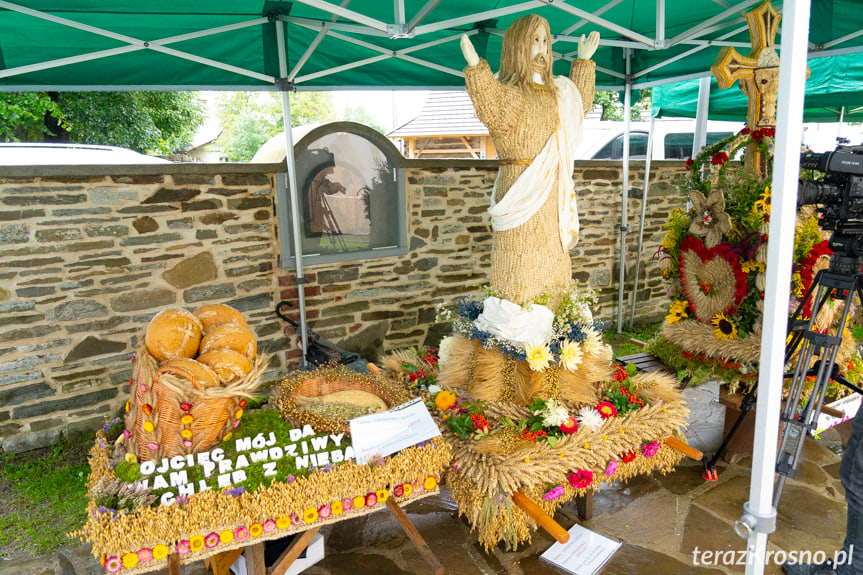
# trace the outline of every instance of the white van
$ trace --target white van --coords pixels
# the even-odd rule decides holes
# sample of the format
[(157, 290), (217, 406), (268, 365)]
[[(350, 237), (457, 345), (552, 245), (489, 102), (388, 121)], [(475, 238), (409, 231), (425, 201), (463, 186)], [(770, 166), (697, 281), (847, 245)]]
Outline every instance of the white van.
[[(585, 120), (583, 128), (582, 143), (576, 151), (576, 159), (583, 160), (621, 160), (623, 156), (624, 126), (623, 121), (609, 121)], [(652, 156), (652, 160), (684, 160), (691, 157), (695, 128), (695, 120), (683, 118), (665, 118), (655, 120)], [(630, 158), (636, 160), (645, 160), (650, 126), (650, 122), (630, 122)], [(724, 121), (708, 121), (707, 146), (738, 132), (745, 126), (745, 121), (738, 122)]]
[(144, 155), (129, 149), (111, 146), (84, 144), (11, 142), (13, 143), (0, 143), (0, 165), (4, 166), (61, 165), (94, 165), (125, 164), (129, 165), (148, 164), (166, 164), (170, 162), (161, 158)]

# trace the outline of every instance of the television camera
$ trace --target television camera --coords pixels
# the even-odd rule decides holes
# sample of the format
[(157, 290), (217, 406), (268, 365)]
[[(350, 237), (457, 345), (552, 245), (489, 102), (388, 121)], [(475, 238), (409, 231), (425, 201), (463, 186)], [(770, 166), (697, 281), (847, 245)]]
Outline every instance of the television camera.
[(859, 146), (838, 146), (835, 151), (822, 153), (804, 153), (801, 157), (800, 170), (813, 170), (825, 173), (822, 180), (800, 179), (798, 191), (798, 206), (813, 204), (819, 205), (822, 229), (833, 231), (829, 241), (829, 247), (834, 253), (830, 263), (831, 271), (851, 275), (859, 273), (863, 259), (863, 145)]

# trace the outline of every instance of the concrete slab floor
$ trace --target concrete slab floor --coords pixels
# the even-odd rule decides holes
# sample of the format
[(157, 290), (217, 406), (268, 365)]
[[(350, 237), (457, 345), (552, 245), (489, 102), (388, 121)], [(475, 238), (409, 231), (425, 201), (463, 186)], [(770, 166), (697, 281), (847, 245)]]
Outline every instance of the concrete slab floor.
[[(749, 496), (750, 460), (746, 458), (732, 464), (720, 463), (718, 482), (707, 482), (701, 477), (702, 463), (686, 460), (670, 474), (635, 478), (626, 484), (610, 486), (595, 496), (593, 518), (581, 521), (573, 503), (565, 504), (554, 518), (567, 529), (576, 523), (624, 543), (602, 570), (602, 575), (714, 575), (742, 573), (745, 567), (734, 564), (747, 542), (736, 535), (733, 526)], [(779, 506), (776, 532), (770, 537), (769, 548), (772, 552), (824, 551), (829, 558), (842, 545), (845, 529), (845, 501), (837, 476), (841, 438), (828, 430), (820, 439), (807, 438), (799, 479), (787, 480)], [(465, 519), (461, 518), (448, 490), (444, 487), (440, 495), (424, 499), (404, 509), (448, 573), (459, 575), (539, 575), (564, 573), (539, 557), (555, 541), (543, 531), (535, 532), (531, 544), (510, 553), (498, 548), (487, 554), (480, 546)], [(307, 575), (424, 574), (432, 572), (391, 514), (385, 511), (324, 527), (326, 554), (324, 560), (303, 572)], [(0, 575), (100, 575), (104, 573), (85, 545), (67, 547), (50, 557), (0, 561)], [(202, 575), (209, 572), (200, 561), (183, 567), (183, 575)], [(778, 565), (773, 561), (764, 572), (769, 575), (782, 574)]]

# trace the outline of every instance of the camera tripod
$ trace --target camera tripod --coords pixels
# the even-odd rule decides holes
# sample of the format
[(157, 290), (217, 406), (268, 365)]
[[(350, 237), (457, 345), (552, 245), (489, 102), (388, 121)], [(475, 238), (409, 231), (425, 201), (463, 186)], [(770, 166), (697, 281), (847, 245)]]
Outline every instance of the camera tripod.
[[(846, 324), (854, 296), (863, 304), (863, 276), (860, 272), (863, 257), (834, 254), (831, 258), (829, 269), (819, 271), (811, 285), (805, 293), (789, 322), (789, 340), (786, 346), (785, 365), (789, 364), (798, 353), (794, 372), (784, 376), (792, 379), (781, 417), (782, 431), (778, 449), (776, 471), (779, 476), (772, 505), (777, 508), (786, 478), (795, 478), (807, 431), (815, 431), (830, 380), (836, 381), (863, 395), (863, 389), (851, 383), (841, 375), (835, 362), (842, 340), (842, 330)], [(741, 403), (741, 413), (712, 458), (705, 462), (703, 476), (708, 480), (717, 480), (716, 463), (749, 411), (754, 407), (757, 385), (747, 392)], [(819, 313), (831, 299), (845, 301), (837, 336), (818, 332), (815, 323)], [(799, 414), (798, 407), (807, 378), (812, 376), (816, 377), (810, 394)], [(814, 296), (813, 304), (809, 319), (800, 319), (806, 304)]]

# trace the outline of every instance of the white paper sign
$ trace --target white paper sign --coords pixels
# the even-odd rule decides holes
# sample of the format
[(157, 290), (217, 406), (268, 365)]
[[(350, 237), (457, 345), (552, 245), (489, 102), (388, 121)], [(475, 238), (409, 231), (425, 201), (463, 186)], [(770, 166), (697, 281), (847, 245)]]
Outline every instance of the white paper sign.
[(862, 396), (856, 393), (840, 398), (840, 399), (826, 405), (829, 407), (836, 409), (844, 413), (845, 417), (840, 419), (820, 412), (817, 422), (817, 430), (822, 431), (852, 418), (856, 415), (857, 411), (861, 404)]
[(556, 542), (539, 557), (575, 575), (594, 575), (605, 564), (622, 544), (576, 524), (569, 530), (570, 538), (566, 545)]
[(385, 456), (440, 435), (439, 429), (421, 398), (415, 399), (386, 411), (363, 416), (350, 420), (351, 439), (356, 462), (362, 464), (376, 456)]

